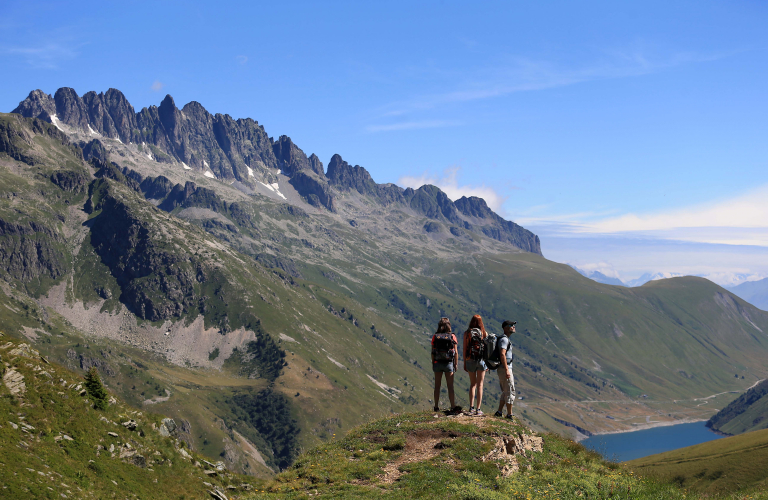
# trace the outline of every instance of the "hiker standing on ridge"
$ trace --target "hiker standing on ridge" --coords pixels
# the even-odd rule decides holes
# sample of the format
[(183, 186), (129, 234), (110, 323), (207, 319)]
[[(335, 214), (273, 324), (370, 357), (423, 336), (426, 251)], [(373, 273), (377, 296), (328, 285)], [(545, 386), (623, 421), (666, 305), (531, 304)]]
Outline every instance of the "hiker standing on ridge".
[(452, 333), (450, 320), (444, 317), (440, 319), (436, 333), (433, 335), (431, 343), (432, 349), (432, 365), (435, 376), (434, 395), (434, 411), (439, 411), (439, 404), (442, 376), (445, 372), (449, 400), (450, 402), (451, 413), (455, 413), (461, 409), (455, 405), (454, 386), (454, 377), (456, 369), (458, 365), (458, 351), (457, 347), (458, 343), (456, 336)]
[(463, 337), (464, 370), (468, 372), (470, 380), (469, 397), (470, 402), (469, 415), (483, 416), (483, 413), (480, 409), (483, 392), (483, 384), (485, 372), (487, 368), (483, 359), (484, 349), (484, 345), (483, 341), (487, 336), (482, 319), (480, 315), (474, 315), (470, 321), (468, 328)]
[(499, 360), (500, 362), (497, 371), (502, 392), (497, 412), (495, 412), (495, 416), (502, 417), (502, 409), (506, 404), (507, 413), (506, 418), (512, 419), (512, 406), (515, 399), (515, 387), (511, 364), (513, 359), (511, 340), (510, 336), (515, 332), (516, 321), (505, 320), (502, 324), (504, 335), (498, 339)]

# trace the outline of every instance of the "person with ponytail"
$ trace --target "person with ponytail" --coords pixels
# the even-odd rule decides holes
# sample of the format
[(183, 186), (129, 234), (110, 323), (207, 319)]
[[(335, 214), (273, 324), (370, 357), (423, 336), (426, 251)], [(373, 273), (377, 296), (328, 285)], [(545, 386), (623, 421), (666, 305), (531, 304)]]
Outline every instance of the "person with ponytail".
[(470, 321), (469, 325), (463, 336), (464, 369), (469, 375), (470, 380), (469, 397), (470, 405), (469, 414), (476, 416), (484, 416), (480, 408), (482, 400), (484, 376), (487, 369), (485, 362), (483, 359), (484, 345), (483, 341), (488, 335), (484, 327), (481, 315), (474, 315)]

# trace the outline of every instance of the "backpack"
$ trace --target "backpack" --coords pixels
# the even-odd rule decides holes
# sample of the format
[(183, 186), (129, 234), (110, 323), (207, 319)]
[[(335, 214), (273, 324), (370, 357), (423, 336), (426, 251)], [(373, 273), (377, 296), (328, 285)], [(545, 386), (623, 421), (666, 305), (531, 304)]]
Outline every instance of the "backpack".
[(499, 338), (496, 334), (489, 334), (484, 341), (484, 347), (483, 358), (489, 369), (496, 369), (500, 365)]
[(445, 333), (436, 333), (434, 336), (433, 349), (435, 362), (450, 362), (454, 360), (455, 356), (455, 344), (453, 340), (453, 335), (450, 331)]
[(475, 360), (482, 360), (484, 357), (484, 344), (481, 330), (477, 328), (472, 328), (469, 333), (470, 337), (468, 344), (467, 351), (467, 358)]

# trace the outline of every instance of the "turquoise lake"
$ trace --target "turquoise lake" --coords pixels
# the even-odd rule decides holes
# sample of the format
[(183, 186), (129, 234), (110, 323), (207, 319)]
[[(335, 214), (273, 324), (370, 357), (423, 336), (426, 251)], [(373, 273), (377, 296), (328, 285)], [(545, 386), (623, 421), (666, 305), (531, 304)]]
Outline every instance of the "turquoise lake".
[(600, 453), (607, 459), (621, 462), (626, 461), (718, 439), (722, 437), (712, 432), (705, 427), (705, 421), (690, 423), (659, 427), (638, 431), (592, 436), (580, 442), (584, 445)]

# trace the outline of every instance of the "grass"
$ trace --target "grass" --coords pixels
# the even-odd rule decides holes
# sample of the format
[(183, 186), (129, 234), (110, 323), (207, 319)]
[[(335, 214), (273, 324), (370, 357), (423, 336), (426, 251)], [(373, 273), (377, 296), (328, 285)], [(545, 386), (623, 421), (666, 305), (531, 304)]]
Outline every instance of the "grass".
[[(563, 499), (652, 499), (684, 499), (684, 492), (672, 485), (638, 478), (620, 465), (603, 460), (600, 455), (555, 434), (544, 434), (542, 452), (531, 451), (516, 455), (519, 471), (506, 476), (500, 471), (507, 462), (503, 460), (482, 460), (496, 445), (498, 437), (531, 434), (530, 430), (517, 421), (513, 422), (487, 417), (483, 419), (434, 417), (432, 411), (397, 415), (355, 428), (345, 437), (339, 437), (302, 455), (291, 468), (257, 487), (258, 491), (246, 494), (243, 498), (253, 499), (294, 498), (350, 498), (521, 499), (540, 498)], [(425, 453), (414, 454), (420, 443), (427, 441), (431, 446)], [(384, 480), (388, 473), (399, 477), (393, 481)]]
[(735, 492), (745, 495), (755, 492), (767, 497), (768, 481), (768, 429), (764, 429), (721, 439), (631, 461), (626, 464), (636, 473), (662, 481), (673, 483), (698, 494), (709, 495), (721, 495)]

